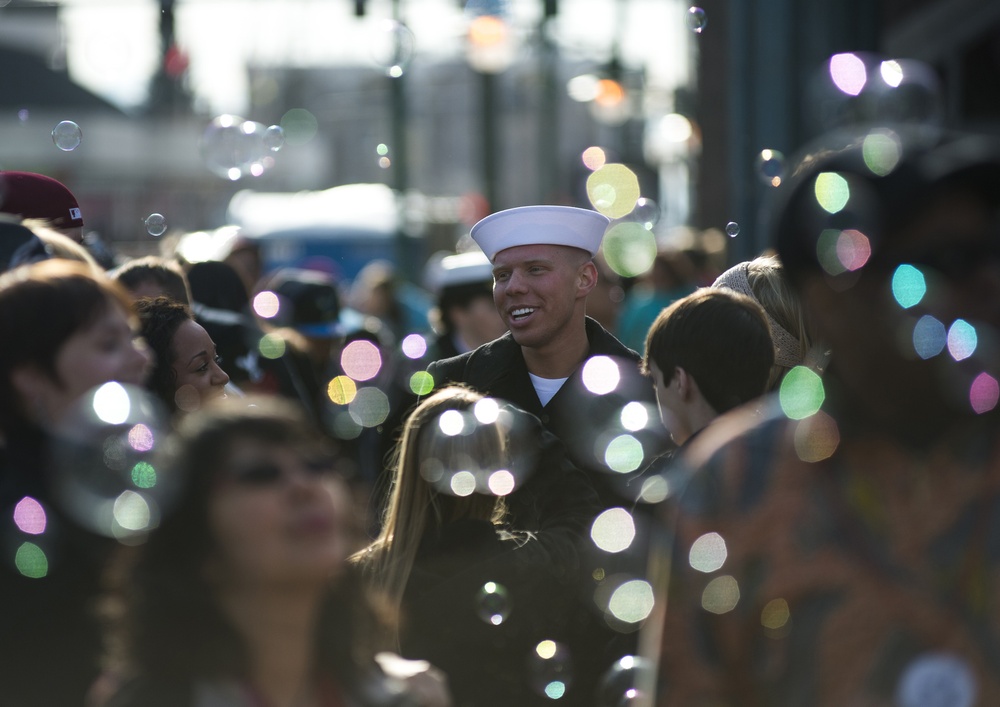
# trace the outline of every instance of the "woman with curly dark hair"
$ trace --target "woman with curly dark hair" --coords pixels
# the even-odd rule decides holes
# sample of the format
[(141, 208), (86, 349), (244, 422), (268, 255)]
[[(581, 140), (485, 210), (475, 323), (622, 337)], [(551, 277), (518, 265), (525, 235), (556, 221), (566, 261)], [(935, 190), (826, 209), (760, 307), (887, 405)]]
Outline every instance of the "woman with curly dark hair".
[(224, 396), (229, 377), (220, 366), (221, 360), (217, 354), (215, 344), (204, 328), (196, 322), (187, 306), (162, 296), (151, 298), (139, 298), (134, 306), (140, 320), (142, 335), (157, 358), (147, 385), (166, 405), (171, 412), (183, 411), (188, 412), (199, 408), (206, 400)]
[(325, 438), (316, 433), (297, 408), (276, 398), (233, 398), (213, 403), (180, 420), (167, 469), (183, 470), (187, 480), (175, 509), (139, 548), (127, 548), (110, 579), (112, 587), (106, 606), (109, 623), (108, 675), (115, 675), (118, 688), (105, 703), (110, 707), (226, 705), (253, 707), (341, 707), (447, 705), (446, 693), (391, 678), (381, 669), (367, 638), (379, 632), (377, 614), (368, 606), (346, 557), (357, 544), (357, 524), (347, 481), (341, 477)]

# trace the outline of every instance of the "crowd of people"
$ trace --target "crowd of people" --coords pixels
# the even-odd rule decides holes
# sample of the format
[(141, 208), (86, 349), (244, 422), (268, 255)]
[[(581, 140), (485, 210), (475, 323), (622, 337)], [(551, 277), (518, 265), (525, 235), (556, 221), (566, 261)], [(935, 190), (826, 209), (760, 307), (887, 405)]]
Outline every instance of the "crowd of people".
[[(769, 209), (771, 246), (756, 258), (698, 276), (682, 252), (662, 252), (645, 278), (627, 283), (610, 272), (600, 250), (610, 219), (587, 207), (536, 205), (497, 211), (471, 228), (472, 251), (440, 254), (428, 262), (426, 283), (437, 301), (433, 316), (418, 325), (396, 293), (393, 268), (376, 262), (351, 284), (307, 267), (264, 272), (251, 246), (240, 242), (229, 259), (194, 264), (167, 253), (103, 265), (83, 245), (81, 208), (66, 186), (39, 174), (0, 172), (0, 579), (5, 606), (0, 623), (0, 703), (20, 706), (505, 707), (528, 705), (983, 705), (1000, 703), (1000, 429), (1000, 142), (960, 133), (857, 128), (829, 135), (803, 151)], [(57, 454), (67, 438), (99, 449), (96, 455)]]

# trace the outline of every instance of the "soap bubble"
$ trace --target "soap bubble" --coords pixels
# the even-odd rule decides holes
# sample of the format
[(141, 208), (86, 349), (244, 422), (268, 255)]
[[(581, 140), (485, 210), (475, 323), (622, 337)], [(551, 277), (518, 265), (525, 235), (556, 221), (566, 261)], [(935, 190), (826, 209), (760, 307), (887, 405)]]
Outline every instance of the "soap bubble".
[(572, 657), (568, 649), (563, 644), (548, 639), (539, 642), (530, 655), (529, 662), (531, 684), (539, 694), (551, 700), (558, 700), (562, 698), (573, 681), (573, 664)]
[(73, 151), (81, 144), (82, 138), (82, 131), (79, 125), (72, 121), (60, 121), (53, 129), (51, 134), (53, 142), (60, 150), (67, 151)]
[(701, 7), (690, 7), (686, 14), (686, 23), (688, 28), (697, 34), (701, 34), (707, 26), (707, 18), (706, 13)]
[(179, 478), (163, 465), (163, 448), (170, 429), (169, 418), (159, 400), (143, 388), (111, 381), (94, 389), (80, 398), (57, 425), (53, 437), (53, 500), (77, 523), (95, 533), (125, 541), (144, 534), (157, 525), (162, 514), (169, 509), (178, 489)]
[(387, 76), (398, 78), (404, 74), (412, 60), (415, 52), (415, 39), (413, 33), (404, 23), (394, 20), (388, 20), (381, 23), (373, 36), (370, 50), (373, 61), (384, 70)]
[(599, 707), (624, 707), (634, 704), (645, 704), (655, 684), (655, 672), (648, 661), (639, 657), (628, 655), (621, 658), (603, 675), (600, 683), (597, 703)]
[(498, 626), (508, 619), (511, 611), (511, 603), (507, 588), (495, 582), (487, 582), (479, 590), (476, 597), (477, 613), (482, 620), (493, 625)]
[(233, 182), (247, 176), (259, 176), (274, 163), (270, 154), (274, 149), (275, 132), (265, 139), (268, 128), (259, 123), (241, 118), (237, 116), (226, 114), (214, 118), (201, 136), (201, 154), (204, 162), (210, 171)]
[(275, 152), (281, 149), (285, 142), (285, 137), (283, 128), (278, 125), (271, 125), (265, 129), (262, 139), (264, 146), (270, 151)]
[(540, 431), (530, 415), (509, 406), (500, 406), (494, 399), (486, 398), (467, 410), (447, 410), (425, 426), (420, 439), (420, 472), (424, 479), (442, 493), (464, 496), (474, 492), (487, 495), (505, 495), (520, 487), (533, 471), (538, 449)]
[(167, 223), (165, 217), (159, 213), (152, 213), (144, 219), (144, 224), (147, 232), (152, 236), (157, 237), (163, 235), (167, 229)]
[(779, 151), (771, 149), (764, 149), (757, 156), (755, 160), (755, 165), (756, 171), (760, 179), (766, 184), (776, 187), (780, 185), (784, 176), (785, 164), (785, 157), (783, 153)]
[(726, 234), (731, 238), (734, 238), (739, 235), (740, 231), (740, 227), (738, 223), (733, 221), (731, 221), (726, 224), (725, 229)]

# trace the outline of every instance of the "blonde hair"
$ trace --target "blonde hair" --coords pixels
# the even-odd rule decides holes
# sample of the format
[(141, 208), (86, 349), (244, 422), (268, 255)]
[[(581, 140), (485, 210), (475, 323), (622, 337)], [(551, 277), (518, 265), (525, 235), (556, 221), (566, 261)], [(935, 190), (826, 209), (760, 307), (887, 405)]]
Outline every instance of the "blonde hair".
[(767, 390), (775, 390), (785, 375), (791, 368), (806, 363), (813, 344), (810, 336), (806, 319), (797, 295), (791, 288), (780, 260), (776, 255), (762, 255), (752, 260), (739, 263), (723, 273), (714, 281), (714, 286), (726, 288), (750, 296), (760, 304), (767, 316), (775, 349), (775, 358), (768, 384)]
[[(803, 309), (800, 304), (798, 296), (792, 289), (785, 274), (781, 261), (774, 254), (757, 258), (748, 262), (747, 277), (754, 296), (768, 314), (780, 327), (793, 336), (798, 343), (797, 359), (801, 362), (805, 362), (812, 345)], [(794, 366), (776, 361), (769, 381), (768, 390), (774, 390), (787, 372)]]
[(51, 226), (49, 221), (41, 219), (26, 219), (21, 223), (36, 235), (42, 242), (49, 257), (82, 262), (89, 266), (96, 276), (106, 276), (106, 272), (84, 246)]
[(390, 608), (398, 612), (421, 541), (425, 535), (451, 522), (468, 518), (488, 521), (499, 527), (506, 513), (506, 505), (501, 497), (475, 493), (465, 496), (456, 496), (441, 492), (428, 478), (448, 478), (460, 469), (502, 469), (506, 455), (506, 434), (497, 423), (475, 424), (461, 433), (452, 435), (441, 432), (441, 416), (448, 411), (470, 412), (484, 396), (464, 386), (452, 385), (436, 392), (421, 402), (406, 419), (400, 439), (393, 453), (393, 477), (380, 533), (370, 545), (351, 557), (352, 562), (358, 564), (369, 587), (382, 595)]

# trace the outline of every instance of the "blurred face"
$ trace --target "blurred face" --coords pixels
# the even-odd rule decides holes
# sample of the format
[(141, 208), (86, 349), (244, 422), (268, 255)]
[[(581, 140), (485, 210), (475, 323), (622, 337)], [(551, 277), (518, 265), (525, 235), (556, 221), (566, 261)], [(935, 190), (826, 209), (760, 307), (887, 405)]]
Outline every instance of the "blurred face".
[(111, 381), (142, 386), (151, 368), (152, 357), (133, 327), (134, 323), (117, 302), (109, 300), (106, 309), (91, 325), (77, 331), (63, 345), (55, 359), (56, 381), (37, 369), (15, 371), (13, 381), (22, 396), (42, 419), (35, 420), (42, 424), (57, 422), (82, 395), (101, 384)]
[(582, 325), (585, 298), (596, 283), (596, 269), (583, 252), (575, 248), (552, 245), (524, 245), (501, 250), (494, 258), (494, 301), (501, 318), (519, 345), (531, 348), (543, 348), (556, 343)]
[[(982, 344), (1000, 332), (1000, 250), (998, 246), (996, 214), (970, 195), (941, 194), (919, 209), (910, 227), (888, 244), (877, 260), (866, 266), (858, 282), (842, 292), (834, 292), (813, 280), (806, 287), (811, 311), (821, 326), (821, 337), (831, 345), (838, 374), (872, 413), (914, 429), (919, 424), (946, 424), (957, 411), (970, 412), (970, 376), (989, 369), (993, 377), (999, 376), (994, 363), (982, 358), (988, 351)], [(955, 359), (951, 346), (978, 339), (979, 344), (968, 359)]]
[(178, 407), (185, 410), (196, 409), (206, 400), (224, 396), (229, 377), (220, 367), (215, 345), (204, 328), (191, 319), (183, 322), (174, 335), (171, 345), (173, 357), (172, 369), (176, 377)]
[(487, 296), (478, 296), (469, 302), (467, 306), (453, 308), (451, 315), (457, 331), (465, 344), (471, 349), (500, 337), (506, 332), (506, 325), (500, 316), (492, 299)]
[(209, 521), (216, 548), (208, 574), (219, 582), (233, 586), (322, 585), (338, 574), (354, 544), (349, 494), (346, 486), (335, 472), (329, 459), (295, 447), (266, 444), (247, 439), (234, 441), (231, 457), (222, 469), (209, 504)]

